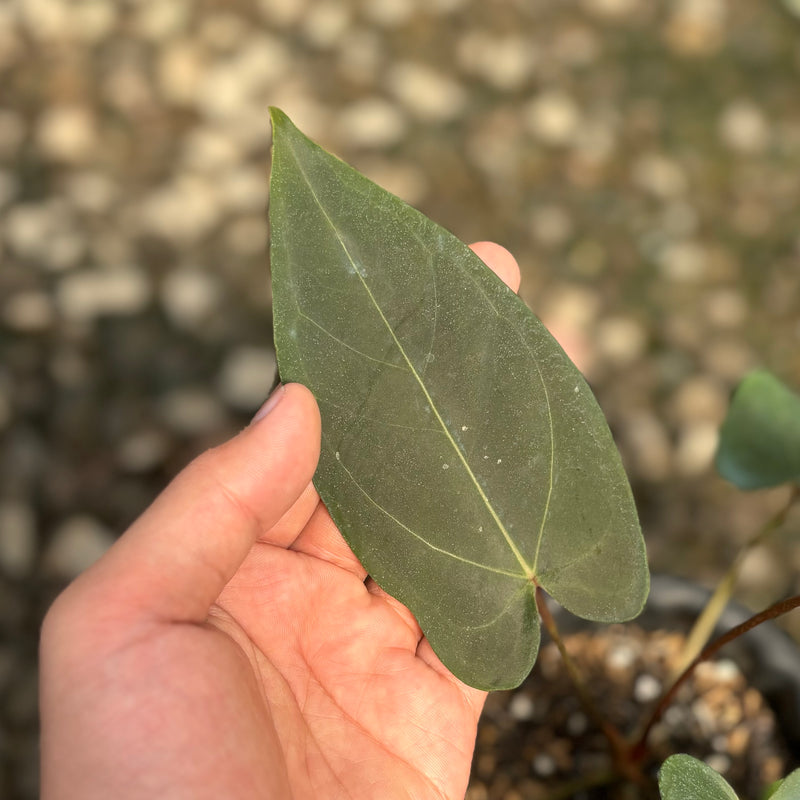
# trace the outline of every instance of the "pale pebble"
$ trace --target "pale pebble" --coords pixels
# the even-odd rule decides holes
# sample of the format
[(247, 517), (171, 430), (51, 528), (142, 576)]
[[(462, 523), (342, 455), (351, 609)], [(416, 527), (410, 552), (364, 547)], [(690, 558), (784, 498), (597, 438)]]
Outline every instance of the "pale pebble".
[(224, 424), (226, 417), (224, 409), (218, 398), (202, 387), (182, 387), (174, 389), (167, 393), (159, 400), (158, 407), (159, 414), (164, 423), (177, 434), (190, 437), (208, 434), (220, 429)]
[(563, 207), (552, 204), (546, 204), (533, 209), (530, 218), (531, 231), (537, 242), (547, 247), (557, 247), (565, 243), (573, 233), (573, 225), (571, 217)]
[(263, 214), (250, 214), (231, 221), (225, 228), (223, 236), (226, 244), (235, 254), (242, 256), (252, 256), (261, 253), (266, 254), (268, 239), (267, 225)]
[(596, 61), (601, 52), (601, 46), (597, 36), (592, 29), (582, 25), (571, 25), (556, 35), (555, 39), (552, 45), (552, 51), (554, 58), (569, 67), (578, 68), (586, 67)]
[(63, 39), (65, 35), (69, 36), (72, 27), (71, 22), (71, 7), (62, 0), (26, 0), (18, 4), (18, 19), (26, 31), (35, 39), (47, 40), (52, 39)]
[(678, 282), (700, 282), (705, 276), (709, 266), (709, 256), (706, 248), (702, 243), (692, 240), (684, 240), (670, 243), (663, 248), (658, 257), (659, 266), (664, 277), (670, 280)]
[(216, 275), (195, 268), (183, 267), (171, 271), (163, 280), (160, 290), (160, 299), (163, 307), (173, 324), (180, 328), (191, 330), (205, 324), (218, 306), (223, 290)]
[(378, 25), (388, 28), (397, 27), (409, 22), (417, 9), (415, 0), (371, 0), (363, 5), (364, 12), (368, 19)]
[(638, 676), (635, 681), (633, 689), (633, 695), (636, 701), (640, 704), (649, 704), (659, 698), (662, 690), (662, 685), (660, 681), (652, 675), (645, 673)]
[(516, 720), (522, 721), (532, 719), (534, 715), (535, 707), (534, 701), (529, 695), (523, 692), (516, 692), (512, 697), (508, 707), (510, 715)]
[(199, 29), (194, 39), (206, 49), (213, 51), (217, 54), (235, 54), (247, 37), (250, 27), (247, 21), (241, 16), (231, 11), (222, 10), (202, 15), (199, 21)]
[(43, 555), (43, 570), (47, 574), (67, 580), (73, 579), (103, 556), (116, 539), (106, 526), (93, 517), (83, 514), (77, 514), (66, 519), (54, 531)]
[(302, 31), (305, 38), (312, 46), (322, 49), (327, 49), (336, 45), (352, 23), (350, 7), (338, 0), (322, 0), (311, 7), (302, 21)]
[(651, 152), (641, 156), (634, 161), (631, 170), (633, 182), (638, 186), (654, 196), (660, 198), (671, 198), (683, 194), (688, 187), (687, 177), (683, 169), (676, 161), (661, 153)]
[(236, 142), (224, 130), (211, 126), (198, 126), (185, 135), (181, 142), (181, 159), (182, 165), (191, 170), (206, 173), (223, 173), (239, 163), (241, 159), (241, 154)]
[(169, 442), (164, 433), (156, 429), (146, 428), (129, 434), (120, 442), (116, 454), (116, 460), (120, 467), (127, 472), (136, 474), (147, 472), (156, 468), (162, 464), (169, 453)]
[(747, 301), (739, 290), (732, 288), (722, 288), (714, 291), (707, 296), (704, 303), (706, 315), (709, 322), (719, 328), (733, 329), (742, 326), (748, 317), (749, 309)]
[(101, 41), (105, 37), (111, 34), (117, 22), (118, 6), (114, 3), (110, 3), (105, 0), (81, 0), (81, 2), (73, 3), (70, 7), (70, 14), (72, 19), (71, 34), (77, 39), (85, 43), (94, 44)]
[(221, 200), (226, 209), (232, 212), (250, 212), (255, 211), (262, 214), (266, 211), (268, 198), (268, 183), (261, 169), (254, 168), (247, 166), (242, 166), (226, 170), (219, 176), (218, 189)]
[(37, 532), (36, 521), (33, 509), (28, 505), (18, 501), (9, 500), (0, 502), (0, 571), (12, 578), (22, 578), (30, 574), (35, 564), (37, 549)]
[(2, 320), (11, 329), (21, 333), (36, 333), (44, 331), (50, 328), (54, 320), (54, 311), (50, 294), (41, 291), (27, 290), (11, 294), (2, 306)]
[(266, 21), (280, 27), (290, 27), (298, 24), (306, 16), (309, 4), (308, 0), (258, 0), (258, 7)]
[(253, 412), (263, 403), (275, 381), (276, 373), (276, 364), (275, 353), (271, 348), (251, 346), (240, 346), (230, 352), (224, 360), (217, 381), (221, 395), (230, 406), (240, 411)]
[(59, 311), (66, 319), (81, 322), (90, 322), (101, 316), (115, 316), (136, 314), (145, 309), (150, 301), (151, 291), (149, 282), (141, 270), (130, 267), (104, 269), (92, 268), (69, 274), (62, 279), (57, 288), (56, 300)]
[(188, 40), (179, 40), (170, 43), (161, 50), (156, 65), (156, 77), (157, 85), (162, 97), (168, 102), (178, 105), (193, 105), (196, 101), (205, 76), (206, 67), (204, 55), (195, 42)]
[(704, 421), (718, 424), (722, 422), (728, 406), (729, 393), (724, 383), (718, 378), (711, 375), (702, 374), (690, 377), (681, 383), (675, 391), (668, 404), (668, 409), (675, 419), (681, 423), (689, 423)]
[(465, 35), (459, 40), (456, 51), (458, 64), (463, 71), (476, 76), (494, 88), (504, 91), (514, 91), (524, 86), (531, 74), (538, 60), (537, 46), (528, 38), (517, 35), (493, 36), (481, 30), (476, 30)]
[(220, 215), (220, 200), (214, 184), (209, 178), (195, 174), (183, 173), (172, 182), (155, 189), (150, 195), (143, 198), (137, 209), (139, 224), (144, 231), (180, 245), (188, 244), (196, 241), (209, 232), (218, 222)]
[(390, 147), (401, 141), (406, 131), (406, 118), (395, 105), (379, 97), (368, 97), (351, 104), (343, 109), (337, 123), (337, 135), (350, 146), (380, 149)]
[(372, 86), (375, 82), (375, 76), (379, 74), (386, 57), (385, 51), (379, 36), (372, 30), (360, 28), (355, 28), (344, 33), (339, 40), (337, 54), (340, 69), (344, 77), (361, 85)]
[(552, 89), (541, 93), (526, 104), (522, 110), (523, 119), (528, 130), (542, 143), (553, 146), (561, 146), (569, 144), (575, 136), (582, 122), (580, 109), (572, 97), (560, 90)]
[(463, 87), (441, 72), (420, 62), (402, 61), (392, 66), (387, 76), (387, 84), (394, 95), (405, 107), (411, 113), (422, 121), (430, 123), (443, 123), (452, 121), (460, 115), (464, 109), (467, 97)]
[(45, 157), (57, 161), (72, 163), (77, 163), (85, 161), (96, 153), (98, 137), (94, 116), (88, 108), (78, 105), (56, 105), (45, 110), (37, 121), (35, 136), (38, 148)]
[(768, 121), (764, 114), (756, 104), (749, 100), (739, 100), (732, 103), (725, 108), (720, 118), (719, 125), (719, 132), (722, 142), (731, 150), (742, 155), (760, 154), (769, 146), (771, 134)]
[(601, 17), (615, 19), (620, 19), (635, 12), (639, 5), (639, 0), (583, 0), (582, 6), (591, 13)]
[(677, 473), (684, 477), (696, 477), (703, 474), (710, 468), (718, 441), (718, 425), (712, 422), (699, 421), (690, 423), (684, 426), (680, 433), (675, 453), (675, 465)]
[(665, 480), (670, 474), (672, 459), (672, 447), (668, 433), (662, 421), (650, 412), (639, 411), (629, 414), (622, 425), (620, 435), (627, 464), (633, 473), (649, 481), (658, 482)]
[(193, 9), (186, 0), (171, 0), (167, 3), (160, 0), (140, 0), (136, 6), (132, 21), (133, 29), (140, 38), (153, 42), (160, 42), (184, 32), (188, 25)]
[(616, 367), (623, 367), (631, 365), (643, 356), (647, 346), (647, 333), (643, 325), (632, 318), (621, 316), (615, 316), (604, 319), (598, 323), (596, 330), (596, 342), (599, 356)]
[(87, 169), (73, 172), (65, 182), (65, 194), (71, 204), (82, 211), (89, 213), (97, 214), (108, 211), (118, 196), (119, 190), (117, 183), (111, 176), (95, 169)]

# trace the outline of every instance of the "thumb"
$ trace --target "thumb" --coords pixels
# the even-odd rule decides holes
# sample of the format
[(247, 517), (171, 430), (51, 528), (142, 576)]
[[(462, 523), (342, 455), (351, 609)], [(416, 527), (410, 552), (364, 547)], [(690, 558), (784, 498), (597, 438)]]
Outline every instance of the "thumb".
[(279, 386), (248, 428), (226, 443), (202, 454), (183, 470), (103, 558), (77, 580), (101, 602), (115, 607), (115, 615), (123, 611), (138, 617), (148, 616), (165, 621), (205, 621), (210, 607), (241, 564), (258, 538), (274, 526), (299, 498), (311, 479), (319, 456), (321, 419), (312, 393), (298, 383)]

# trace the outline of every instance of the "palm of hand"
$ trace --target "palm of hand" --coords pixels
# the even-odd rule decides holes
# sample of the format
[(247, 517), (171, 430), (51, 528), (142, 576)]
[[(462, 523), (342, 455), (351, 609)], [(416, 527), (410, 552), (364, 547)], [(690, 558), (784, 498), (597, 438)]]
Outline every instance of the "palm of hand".
[[(253, 681), (229, 680), (224, 685), (254, 692), (266, 704), (284, 753), (286, 769), (293, 776), (294, 798), (463, 798), (476, 727), (484, 695), (460, 683), (439, 663), (410, 613), (368, 580), (320, 503), (289, 549), (258, 542), (222, 595), (209, 619), (245, 652)], [(271, 542), (277, 533), (291, 539), (291, 516), (304, 516), (317, 497), (308, 491), (286, 518), (284, 531), (271, 531)], [(220, 682), (217, 665), (208, 667)]]

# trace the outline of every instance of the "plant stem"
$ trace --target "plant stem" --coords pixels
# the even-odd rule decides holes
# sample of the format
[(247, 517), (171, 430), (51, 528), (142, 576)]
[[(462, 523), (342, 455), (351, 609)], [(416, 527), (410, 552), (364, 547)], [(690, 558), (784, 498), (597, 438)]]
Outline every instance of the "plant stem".
[(732, 595), (746, 556), (757, 546), (767, 539), (772, 533), (784, 523), (793, 504), (800, 496), (800, 485), (795, 484), (792, 489), (787, 503), (778, 510), (740, 550), (729, 570), (719, 583), (692, 627), (682, 651), (674, 676), (680, 675), (697, 656), (710, 638), (720, 618)]
[(642, 759), (646, 751), (647, 740), (652, 729), (665, 711), (673, 701), (679, 688), (690, 676), (698, 664), (711, 658), (724, 646), (764, 622), (778, 617), (800, 606), (800, 594), (776, 603), (720, 636), (705, 647), (684, 670), (663, 695), (651, 714), (631, 752), (632, 757), (636, 760)]
[(624, 755), (627, 751), (627, 744), (617, 729), (604, 719), (588, 690), (586, 684), (575, 663), (566, 648), (565, 644), (554, 619), (547, 605), (542, 588), (536, 585), (536, 602), (538, 610), (545, 627), (559, 651), (568, 675), (576, 690), (583, 707), (608, 740), (616, 764), (621, 758), (625, 761)]

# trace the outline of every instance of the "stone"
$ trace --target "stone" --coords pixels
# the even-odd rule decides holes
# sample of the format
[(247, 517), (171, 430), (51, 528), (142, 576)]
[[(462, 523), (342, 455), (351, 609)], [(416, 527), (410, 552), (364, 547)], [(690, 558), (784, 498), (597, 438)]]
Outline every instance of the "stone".
[(170, 429), (180, 435), (191, 437), (209, 434), (221, 429), (226, 419), (225, 411), (219, 400), (206, 389), (201, 387), (186, 386), (174, 389), (163, 396), (158, 403), (159, 416)]
[(309, 0), (258, 0), (258, 8), (266, 21), (281, 28), (296, 26), (308, 13)]
[(763, 153), (770, 143), (771, 134), (768, 120), (759, 107), (750, 100), (738, 100), (725, 108), (720, 118), (719, 125), (719, 134), (722, 141), (730, 150), (742, 155), (753, 155)]
[(2, 320), (10, 328), (21, 333), (35, 333), (44, 331), (50, 328), (54, 321), (54, 311), (51, 296), (46, 292), (34, 290), (14, 292), (2, 306)]
[(218, 223), (221, 211), (219, 197), (210, 177), (187, 173), (182, 173), (172, 181), (158, 188), (142, 200), (137, 210), (138, 224), (143, 231), (181, 246), (196, 242), (205, 235)]
[(647, 345), (647, 332), (641, 323), (629, 317), (619, 316), (614, 316), (601, 320), (598, 324), (596, 330), (596, 344), (599, 357), (618, 368), (629, 366), (634, 363), (644, 355)]
[(302, 32), (305, 38), (312, 46), (322, 49), (328, 49), (334, 47), (352, 24), (350, 6), (336, 0), (323, 0), (312, 5), (307, 14), (302, 21)]
[(392, 66), (387, 76), (387, 84), (391, 92), (409, 112), (424, 122), (433, 123), (441, 123), (450, 122), (462, 114), (466, 103), (466, 94), (463, 87), (442, 73), (420, 62), (408, 61), (401, 61)]
[(95, 154), (97, 146), (97, 134), (94, 117), (88, 108), (78, 105), (57, 105), (46, 109), (41, 115), (36, 125), (35, 138), (38, 147), (44, 157), (60, 162), (79, 163), (87, 160)]
[(689, 184), (685, 173), (677, 162), (660, 153), (648, 153), (636, 159), (632, 166), (632, 179), (635, 184), (657, 198), (667, 199), (684, 194)]
[(160, 0), (146, 0), (136, 4), (133, 20), (133, 27), (137, 35), (143, 39), (153, 42), (158, 42), (166, 40), (184, 32), (189, 21), (191, 9), (190, 5), (184, 0), (171, 0), (165, 3)]
[(206, 68), (204, 54), (194, 41), (186, 40), (176, 40), (163, 47), (156, 62), (156, 74), (157, 86), (160, 94), (167, 102), (178, 105), (194, 105), (203, 82)]
[(217, 381), (221, 395), (230, 406), (239, 411), (254, 413), (266, 399), (275, 381), (277, 370), (275, 354), (271, 348), (251, 346), (240, 346), (230, 352), (224, 360)]
[(534, 715), (535, 705), (533, 699), (526, 693), (518, 691), (512, 697), (508, 707), (509, 712), (515, 720), (523, 721), (532, 719)]
[(33, 509), (25, 503), (8, 500), (0, 503), (0, 571), (9, 578), (19, 579), (30, 575), (34, 567), (37, 553), (37, 537), (36, 522)]
[(149, 304), (151, 297), (151, 287), (143, 271), (130, 267), (121, 267), (113, 269), (85, 269), (65, 276), (58, 285), (56, 293), (56, 300), (58, 308), (67, 319), (84, 322), (90, 322), (101, 316), (114, 316), (135, 314), (144, 310)]
[(612, 19), (622, 19), (628, 15), (636, 11), (639, 5), (639, 0), (583, 0), (582, 4), (585, 9), (596, 16)]
[(216, 275), (191, 267), (181, 267), (168, 273), (161, 284), (159, 296), (161, 303), (171, 322), (178, 328), (192, 330), (207, 323), (218, 306), (223, 290)]
[(227, 169), (218, 176), (218, 191), (223, 207), (232, 212), (257, 212), (263, 215), (267, 209), (268, 193), (268, 183), (261, 169), (257, 169), (247, 166), (242, 166), (232, 169)]
[(568, 145), (574, 138), (581, 124), (581, 112), (574, 99), (562, 91), (553, 89), (542, 92), (526, 104), (522, 109), (523, 119), (528, 130), (543, 144), (554, 146)]
[(684, 477), (695, 477), (701, 475), (711, 467), (718, 440), (718, 425), (712, 422), (699, 421), (686, 424), (680, 432), (677, 447), (675, 451), (675, 465), (677, 473)]
[(706, 275), (709, 265), (709, 258), (706, 248), (699, 242), (692, 240), (685, 240), (670, 243), (664, 247), (658, 256), (658, 261), (661, 271), (665, 278), (678, 282), (700, 282)]
[(410, 21), (413, 15), (417, 10), (415, 0), (371, 0), (363, 5), (364, 11), (369, 20), (380, 26), (388, 28), (398, 27)]
[(527, 82), (538, 60), (537, 47), (529, 38), (513, 34), (502, 36), (493, 36), (481, 30), (467, 33), (459, 40), (457, 48), (457, 60), (461, 69), (468, 74), (474, 75), (489, 85), (501, 91), (514, 91), (523, 87)]
[(693, 58), (709, 56), (717, 52), (724, 45), (727, 20), (727, 0), (677, 0), (673, 3), (671, 13), (665, 28), (665, 36), (667, 43), (674, 52), (680, 56)]
[(337, 123), (337, 134), (341, 140), (347, 142), (348, 146), (380, 149), (390, 147), (401, 141), (406, 132), (406, 119), (397, 106), (379, 97), (369, 97), (351, 104), (343, 109)]
[(85, 212), (95, 214), (107, 213), (117, 198), (119, 193), (118, 185), (111, 176), (94, 169), (87, 169), (74, 172), (69, 176), (65, 183), (65, 193), (71, 205)]
[(224, 240), (227, 245), (236, 255), (245, 256), (252, 256), (260, 254), (266, 254), (268, 242), (268, 232), (265, 218), (263, 214), (250, 214), (231, 221), (226, 228), (224, 234)]
[(537, 242), (547, 247), (557, 247), (565, 243), (572, 233), (573, 228), (572, 219), (564, 208), (550, 204), (535, 207), (530, 216), (531, 231)]
[(43, 568), (46, 574), (70, 581), (90, 566), (105, 553), (115, 540), (114, 535), (101, 523), (93, 517), (83, 514), (78, 514), (65, 519), (55, 530), (43, 556)]
[(169, 452), (169, 441), (167, 436), (157, 429), (147, 428), (130, 433), (121, 442), (116, 452), (117, 462), (122, 469), (129, 473), (139, 474), (148, 472), (158, 467), (163, 463)]

